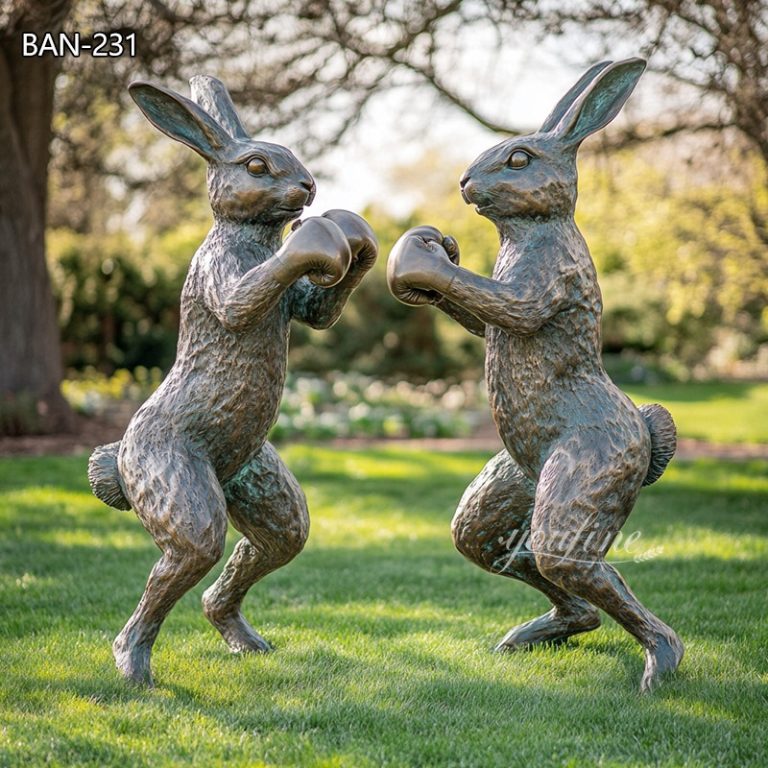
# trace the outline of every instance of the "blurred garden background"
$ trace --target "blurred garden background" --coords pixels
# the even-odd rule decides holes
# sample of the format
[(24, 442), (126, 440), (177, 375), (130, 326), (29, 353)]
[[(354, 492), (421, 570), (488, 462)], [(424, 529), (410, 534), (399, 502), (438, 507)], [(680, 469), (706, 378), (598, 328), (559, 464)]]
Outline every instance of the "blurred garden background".
[[(768, 1), (750, 0), (0, 0), (0, 669), (0, 766), (81, 765), (515, 766), (765, 766), (768, 665), (765, 613), (768, 517)], [(495, 229), (460, 200), (457, 178), (478, 153), (507, 136), (535, 129), (561, 95), (595, 60), (645, 56), (650, 66), (621, 116), (580, 150), (578, 221), (595, 259), (603, 292), (603, 355), (608, 372), (636, 402), (662, 402), (676, 419), (683, 447), (660, 483), (644, 491), (626, 529), (641, 532), (641, 552), (621, 569), (643, 600), (681, 633), (688, 651), (677, 678), (649, 699), (636, 694), (642, 663), (638, 646), (611, 621), (567, 648), (500, 657), (487, 652), (508, 628), (541, 612), (546, 603), (528, 587), (482, 573), (453, 551), (448, 523), (462, 492), (497, 446), (483, 383), (483, 343), (431, 308), (412, 309), (390, 297), (384, 269), (391, 244), (411, 225), (431, 223), (459, 240), (464, 265), (488, 275), (498, 248)], [(380, 259), (330, 331), (293, 327), (286, 392), (271, 436), (307, 493), (313, 529), (304, 554), (251, 590), (245, 610), (279, 650), (266, 658), (231, 659), (200, 612), (199, 599), (220, 565), (178, 604), (158, 639), (155, 692), (126, 688), (113, 668), (109, 644), (136, 603), (157, 550), (132, 514), (107, 508), (91, 495), (86, 477), (88, 451), (119, 436), (132, 414), (157, 386), (174, 361), (181, 289), (190, 259), (211, 225), (202, 160), (152, 129), (127, 96), (126, 84), (141, 77), (187, 94), (187, 78), (202, 72), (226, 81), (254, 137), (289, 145), (317, 178), (319, 191), (308, 216), (339, 206), (364, 214), (380, 240)], [(136, 34), (136, 57), (22, 57), (23, 33)]]
[[(292, 383), (275, 436), (385, 435), (462, 434), (477, 424), (468, 411), (483, 411), (482, 344), (435, 310), (406, 308), (389, 296), (384, 277), (387, 251), (406, 227), (426, 221), (457, 237), (465, 265), (488, 274), (498, 251), (495, 229), (461, 201), (456, 179), (477, 153), (508, 134), (533, 129), (586, 65), (600, 58), (644, 54), (650, 66), (623, 116), (581, 150), (578, 220), (592, 250), (604, 292), (604, 352), (607, 369), (619, 383), (637, 387), (720, 380), (725, 397), (758, 390), (728, 387), (727, 383), (768, 380), (768, 117), (765, 2), (757, 0), (591, 2), (558, 3), (487, 0), (410, 2), (279, 0), (218, 3), (96, 0), (43, 2), (5, 0), (0, 16), (2, 54), (0, 130), (10, 137), (0, 176), (0, 293), (0, 435), (72, 430), (72, 412), (122, 419), (155, 387), (174, 360), (180, 292), (189, 260), (210, 226), (202, 159), (153, 130), (127, 96), (126, 83), (142, 76), (186, 93), (186, 78), (202, 71), (226, 80), (254, 135), (290, 145), (319, 179), (319, 195), (309, 214), (343, 205), (368, 217), (382, 244), (378, 266), (354, 296), (340, 322), (327, 332), (294, 327), (291, 350)], [(137, 57), (20, 58), (19, 36), (26, 30), (89, 34), (102, 29), (138, 34)]]

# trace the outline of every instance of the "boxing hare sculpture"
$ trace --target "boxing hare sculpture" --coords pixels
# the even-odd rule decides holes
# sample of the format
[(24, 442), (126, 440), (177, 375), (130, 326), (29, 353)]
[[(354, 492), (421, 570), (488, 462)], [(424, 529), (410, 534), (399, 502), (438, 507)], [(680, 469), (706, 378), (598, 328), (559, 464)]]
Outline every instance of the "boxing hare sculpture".
[(526, 648), (541, 642), (555, 642), (599, 627), (601, 608), (639, 641), (647, 655), (641, 690), (649, 690), (663, 673), (677, 669), (684, 647), (675, 632), (644, 607), (604, 556), (630, 513), (641, 487), (657, 480), (675, 451), (675, 428), (670, 414), (658, 404), (638, 409), (611, 381), (601, 364), (601, 296), (589, 250), (573, 220), (577, 190), (576, 151), (584, 138), (605, 126), (618, 113), (644, 70), (645, 61), (633, 59), (594, 65), (561, 100), (536, 134), (508, 139), (480, 155), (460, 179), (462, 196), (498, 227), (501, 246), (491, 279), (460, 268), (457, 242), (431, 227), (417, 227), (401, 237), (388, 259), (388, 283), (395, 296), (409, 305), (434, 304), (487, 342), (486, 375), (492, 411), (505, 449), (493, 458), (465, 492), (452, 523), (453, 540), (461, 553), (488, 571), (519, 579), (541, 591), (554, 606), (547, 614), (512, 629), (496, 647), (500, 651)]
[(135, 82), (130, 87), (131, 96), (154, 127), (192, 148), (208, 162), (207, 180), (214, 224), (191, 262), (181, 297), (181, 318), (176, 361), (165, 380), (132, 419), (121, 441), (96, 448), (89, 463), (89, 480), (96, 496), (120, 510), (132, 507), (163, 554), (151, 572), (141, 601), (112, 646), (117, 666), (126, 678), (151, 685), (150, 654), (161, 624), (180, 597), (197, 583), (222, 556), (228, 519), (243, 535), (219, 578), (203, 595), (203, 610), (233, 651), (267, 651), (270, 647), (241, 614), (241, 603), (248, 589), (262, 577), (290, 561), (303, 548), (308, 532), (308, 513), (303, 492), (266, 437), (277, 416), (284, 383), (290, 320), (295, 319), (317, 328), (327, 328), (337, 320), (349, 296), (375, 261), (378, 246), (370, 227), (354, 213), (336, 210), (306, 220), (281, 244), (283, 230), (315, 197), (314, 179), (287, 148), (249, 138), (222, 83), (208, 76), (191, 79), (193, 101), (151, 83)]

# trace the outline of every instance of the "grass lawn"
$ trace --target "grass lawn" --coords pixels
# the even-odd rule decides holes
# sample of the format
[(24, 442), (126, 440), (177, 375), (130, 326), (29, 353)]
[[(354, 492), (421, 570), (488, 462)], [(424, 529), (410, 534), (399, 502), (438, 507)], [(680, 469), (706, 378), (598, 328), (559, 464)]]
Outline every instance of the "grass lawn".
[(382, 766), (765, 766), (768, 762), (768, 503), (768, 476), (764, 462), (729, 464), (710, 461), (673, 465), (659, 484), (645, 491), (625, 530), (639, 530), (638, 552), (664, 547), (657, 557), (620, 566), (640, 597), (680, 632), (688, 651), (677, 678), (649, 697), (637, 693), (643, 657), (636, 643), (610, 621), (572, 646), (497, 657), (488, 651), (510, 626), (538, 614), (548, 606), (527, 586), (481, 572), (452, 549), (448, 522), (462, 490), (488, 457), (478, 454), (439, 455), (392, 448), (359, 453), (295, 446), (282, 451), (307, 491), (313, 520), (310, 542), (300, 558), (255, 586), (246, 603), (247, 613), (278, 650), (269, 656), (233, 657), (201, 614), (198, 599), (215, 572), (179, 603), (162, 631), (154, 654), (155, 691), (138, 690), (122, 683), (112, 665), (110, 642), (134, 607), (157, 552), (132, 513), (110, 510), (90, 495), (85, 477), (86, 457), (3, 459), (0, 467), (0, 766), (122, 766)]
[(677, 424), (679, 436), (723, 443), (768, 443), (768, 382), (692, 382), (688, 383), (668, 383), (650, 386), (622, 386), (636, 403), (658, 402), (670, 409)]

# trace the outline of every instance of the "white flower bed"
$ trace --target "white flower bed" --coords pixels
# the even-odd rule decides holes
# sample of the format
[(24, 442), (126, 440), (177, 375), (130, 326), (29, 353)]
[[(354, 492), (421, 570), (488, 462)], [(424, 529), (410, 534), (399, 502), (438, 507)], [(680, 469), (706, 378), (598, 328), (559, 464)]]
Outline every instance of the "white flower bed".
[[(360, 374), (335, 372), (323, 377), (289, 373), (277, 421), (271, 433), (271, 439), (279, 441), (300, 439), (321, 440), (351, 437), (390, 438), (459, 437), (469, 435), (487, 412), (487, 401), (483, 382), (468, 381), (453, 383), (439, 380), (418, 386), (405, 381), (386, 383)], [(65, 395), (75, 409), (88, 415), (101, 416), (125, 412), (127, 406), (140, 404), (162, 380), (160, 372), (141, 369), (134, 374), (120, 370), (110, 377), (91, 371), (65, 381), (62, 388)]]

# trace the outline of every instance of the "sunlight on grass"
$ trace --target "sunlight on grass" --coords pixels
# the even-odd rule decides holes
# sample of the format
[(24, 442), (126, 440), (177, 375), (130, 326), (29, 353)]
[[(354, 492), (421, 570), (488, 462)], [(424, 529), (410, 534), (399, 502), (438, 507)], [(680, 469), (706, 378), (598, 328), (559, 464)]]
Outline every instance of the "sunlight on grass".
[(764, 493), (768, 492), (768, 473), (764, 462), (757, 461), (753, 462), (731, 463), (702, 459), (693, 465), (673, 461), (665, 472), (663, 482), (668, 483), (673, 482), (676, 486), (686, 487), (700, 491), (714, 491), (718, 492), (729, 491)]
[(667, 407), (672, 413), (681, 436), (716, 442), (731, 443), (768, 443), (768, 382), (686, 382), (630, 387), (623, 387), (636, 403), (658, 402)]
[(691, 558), (713, 558), (726, 560), (735, 559), (768, 559), (768, 537), (759, 537), (746, 534), (740, 537), (725, 533), (718, 533), (706, 528), (701, 529), (689, 528), (681, 525), (672, 527), (663, 539), (649, 539), (647, 543), (652, 547), (657, 540), (664, 548), (662, 557), (686, 559)]
[(650, 698), (636, 693), (643, 660), (638, 645), (612, 621), (564, 648), (495, 656), (489, 650), (510, 626), (546, 610), (546, 602), (529, 587), (482, 572), (454, 552), (449, 524), (461, 492), (489, 457), (472, 453), (447, 455), (397, 448), (353, 452), (291, 445), (282, 452), (307, 492), (312, 518), (310, 542), (299, 558), (252, 589), (245, 610), (278, 650), (269, 656), (233, 657), (202, 616), (198, 599), (220, 566), (179, 603), (163, 629), (153, 658), (157, 688), (148, 692), (125, 685), (113, 669), (109, 643), (136, 604), (157, 550), (132, 513), (110, 510), (88, 495), (84, 457), (0, 460), (0, 651), (5, 683), (0, 688), (0, 765), (149, 766), (180, 764), (243, 766), (549, 766), (764, 766), (768, 671), (765, 578), (768, 555), (768, 475), (762, 462), (673, 464), (661, 482), (644, 492), (624, 531), (640, 530), (639, 550), (663, 545), (657, 557), (618, 566), (641, 599), (679, 631), (688, 649), (680, 674)]

